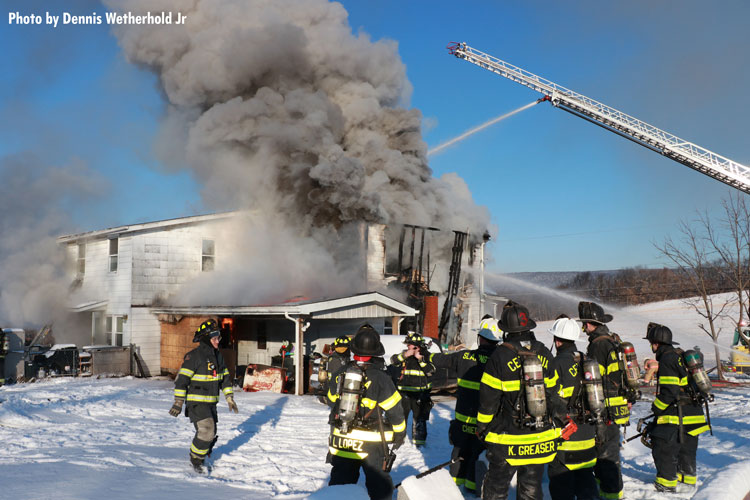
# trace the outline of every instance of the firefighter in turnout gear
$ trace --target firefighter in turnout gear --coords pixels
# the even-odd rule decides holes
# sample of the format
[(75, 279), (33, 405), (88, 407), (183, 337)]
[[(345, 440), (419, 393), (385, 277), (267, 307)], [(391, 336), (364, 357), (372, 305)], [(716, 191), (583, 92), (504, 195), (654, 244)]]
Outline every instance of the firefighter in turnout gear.
[(594, 468), (595, 476), (599, 484), (599, 495), (605, 499), (623, 499), (623, 486), (621, 470), (620, 447), (621, 436), (619, 426), (628, 424), (631, 404), (625, 397), (624, 392), (623, 373), (621, 369), (618, 352), (619, 338), (610, 332), (605, 324), (613, 319), (612, 315), (606, 314), (601, 306), (595, 303), (581, 301), (578, 305), (579, 317), (588, 336), (589, 342), (586, 354), (588, 358), (596, 360), (603, 380), (607, 421), (601, 436), (597, 436), (597, 462)]
[(577, 351), (575, 343), (581, 332), (581, 328), (575, 320), (565, 317), (556, 320), (549, 332), (553, 335), (556, 352), (552, 365), (560, 378), (559, 394), (567, 404), (568, 412), (574, 419), (574, 423), (577, 428), (566, 440), (559, 442), (555, 459), (548, 464), (549, 487), (550, 496), (554, 500), (590, 500), (599, 498), (598, 489), (593, 472), (596, 462), (595, 435), (595, 426), (585, 421), (582, 414), (582, 403), (584, 395), (582, 383), (583, 371), (581, 366), (583, 354)]
[(429, 354), (425, 340), (423, 336), (413, 332), (408, 334), (405, 342), (407, 349), (398, 354), (391, 357), (391, 363), (389, 370), (402, 397), (402, 404), (405, 418), (408, 422), (409, 413), (413, 414), (412, 429), (412, 439), (417, 446), (425, 445), (427, 436), (427, 424), (433, 403), (430, 397), (430, 391), (431, 385), (428, 379), (434, 372), (435, 368), (429, 360)]
[(10, 339), (8, 333), (4, 332), (2, 328), (0, 328), (0, 387), (5, 384), (5, 358), (9, 351)]
[(456, 377), (458, 387), (456, 392), (455, 419), (450, 423), (449, 436), (450, 442), (454, 447), (451, 457), (452, 461), (460, 457), (464, 460), (453, 463), (450, 467), (450, 473), (457, 485), (462, 486), (470, 492), (476, 493), (476, 462), (483, 449), (483, 445), (476, 436), (477, 412), (479, 404), (480, 381), (486, 364), (501, 339), (501, 333), (494, 318), (486, 316), (480, 324), (477, 340), (478, 348), (473, 350), (466, 350), (448, 354), (435, 353), (431, 354), (430, 360), (436, 368), (447, 368), (450, 377)]
[[(392, 499), (393, 484), (389, 473), (395, 450), (403, 444), (406, 428), (400, 396), (389, 376), (382, 370), (373, 365), (372, 361), (386, 353), (377, 333), (370, 325), (362, 325), (349, 346), (355, 358), (336, 372), (329, 386), (328, 398), (332, 406), (330, 417), (331, 433), (329, 440), (329, 459), (332, 467), (329, 485), (357, 484), (361, 467), (364, 471), (366, 488), (371, 499)], [(393, 443), (392, 450), (388, 451), (388, 443)]]
[(328, 358), (326, 368), (328, 376), (327, 380), (331, 381), (333, 376), (339, 369), (350, 361), (350, 340), (348, 336), (340, 336), (333, 342), (333, 348), (334, 352), (331, 353)]
[(504, 332), (504, 342), (497, 346), (487, 363), (481, 379), (479, 405), (477, 417), (477, 434), (486, 444), (489, 467), (482, 486), (482, 499), (507, 499), (511, 480), (517, 472), (517, 499), (538, 500), (543, 499), (542, 484), (544, 465), (556, 457), (556, 441), (561, 432), (553, 424), (551, 416), (565, 410), (557, 394), (558, 377), (551, 365), (552, 355), (542, 343), (536, 340), (532, 332), (536, 324), (530, 316), (527, 307), (509, 301), (503, 309), (498, 327)]
[(655, 486), (657, 490), (664, 492), (676, 492), (678, 482), (694, 487), (697, 481), (696, 472), (696, 457), (699, 435), (710, 429), (701, 405), (701, 394), (688, 374), (681, 351), (673, 346), (679, 343), (672, 341), (672, 331), (665, 326), (651, 323), (645, 337), (649, 342), (659, 364), (657, 376), (657, 393), (651, 409), (655, 417), (655, 425), (650, 432), (652, 454), (657, 471)]
[(185, 414), (193, 424), (196, 431), (190, 450), (190, 461), (197, 472), (202, 472), (205, 458), (210, 455), (216, 440), (216, 424), (218, 420), (216, 406), (219, 400), (219, 392), (223, 391), (230, 410), (238, 414), (238, 408), (233, 398), (232, 381), (224, 360), (218, 349), (221, 333), (217, 322), (211, 319), (202, 323), (194, 335), (193, 342), (199, 342), (199, 346), (186, 354), (182, 366), (175, 379), (174, 398), (174, 405), (169, 411), (170, 415), (177, 417), (181, 412), (183, 404), (187, 401), (185, 408)]

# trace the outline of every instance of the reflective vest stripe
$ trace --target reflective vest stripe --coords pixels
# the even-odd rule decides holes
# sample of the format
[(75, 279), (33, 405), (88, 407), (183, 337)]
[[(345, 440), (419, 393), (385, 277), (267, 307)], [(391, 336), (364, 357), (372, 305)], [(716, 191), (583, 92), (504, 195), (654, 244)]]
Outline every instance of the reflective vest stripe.
[(457, 386), (465, 388), (475, 390), (480, 390), (480, 382), (467, 380), (465, 379), (458, 378), (457, 381)]
[(399, 385), (397, 389), (401, 391), (414, 392), (418, 392), (426, 390), (431, 388), (431, 384), (429, 382), (427, 385), (423, 386), (403, 386)]
[(188, 394), (187, 401), (207, 403), (216, 403), (220, 400), (218, 395), (214, 396), (207, 396), (191, 394)]
[(595, 447), (595, 439), (588, 439), (590, 440), (574, 441), (564, 441), (558, 445), (558, 450), (566, 451), (581, 450), (589, 449)]
[(556, 453), (553, 453), (549, 455), (531, 459), (517, 459), (505, 458), (509, 465), (514, 466), (518, 466), (534, 464), (543, 464), (548, 463), (554, 460)]
[(660, 410), (664, 410), (665, 409), (669, 406), (668, 404), (663, 402), (657, 397), (653, 402), (654, 406)]
[(398, 424), (392, 425), (393, 432), (399, 433), (400, 432), (404, 432), (406, 429), (406, 422), (405, 420)]
[(368, 453), (362, 452), (352, 452), (341, 450), (331, 447), (329, 447), (329, 452), (333, 455), (340, 456), (344, 458), (356, 459), (358, 460), (365, 459), (368, 455)]
[(506, 392), (516, 391), (520, 390), (520, 380), (516, 380), (504, 381), (492, 376), (488, 373), (484, 372), (480, 383), (490, 386), (492, 388)]
[(688, 384), (687, 377), (660, 376), (658, 379), (658, 383), (661, 385), (670, 385), (687, 386)]
[(187, 376), (187, 377), (191, 379), (195, 372), (187, 368), (181, 368), (178, 372), (178, 376), (181, 375)]
[(560, 433), (560, 429), (553, 428), (539, 433), (515, 435), (509, 434), (499, 434), (491, 432), (488, 433), (485, 439), (488, 442), (507, 445), (521, 445), (534, 444), (555, 439)]
[(379, 403), (380, 407), (387, 411), (393, 408), (397, 404), (401, 401), (401, 397), (400, 393), (396, 391), (390, 397)]
[(187, 391), (183, 389), (174, 389), (174, 395), (177, 399), (178, 398), (184, 399), (186, 397)]
[(577, 470), (586, 468), (590, 468), (595, 466), (597, 462), (597, 458), (595, 458), (591, 460), (586, 462), (572, 464), (574, 463), (568, 463), (564, 464), (567, 469), (570, 470)]
[(573, 393), (575, 388), (573, 386), (567, 387), (563, 387), (561, 386), (559, 391), (559, 395), (564, 398), (566, 398), (571, 397)]
[(484, 413), (479, 413), (478, 412), (477, 417), (478, 422), (483, 423), (488, 423), (492, 421), (493, 417), (493, 415), (483, 414)]
[[(381, 436), (379, 432), (358, 429), (354, 429), (347, 433), (342, 433), (339, 429), (334, 427), (333, 435), (344, 438), (372, 442), (381, 442)], [(393, 441), (393, 432), (389, 430), (384, 432), (385, 438), (387, 442)]]
[(468, 416), (460, 413), (456, 411), (455, 414), (455, 419), (465, 423), (472, 424), (477, 424), (477, 418), (475, 417)]

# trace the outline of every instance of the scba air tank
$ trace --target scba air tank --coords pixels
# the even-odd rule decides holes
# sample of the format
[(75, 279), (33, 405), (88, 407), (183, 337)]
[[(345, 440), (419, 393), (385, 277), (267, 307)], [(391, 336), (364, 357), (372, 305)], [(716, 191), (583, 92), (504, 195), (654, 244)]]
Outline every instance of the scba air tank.
[(524, 385), (526, 396), (526, 401), (527, 411), (534, 419), (533, 427), (540, 427), (544, 425), (544, 419), (546, 415), (546, 399), (543, 366), (537, 356), (524, 356), (523, 366), (524, 378)]
[(363, 377), (363, 372), (356, 364), (352, 363), (345, 371), (340, 391), (340, 395), (338, 415), (340, 424), (340, 429), (345, 433), (349, 432), (357, 416), (360, 404), (360, 400), (362, 393), (361, 389)]
[(637, 389), (639, 386), (639, 382), (640, 370), (637, 358), (633, 344), (629, 342), (622, 342), (621, 347), (623, 354), (623, 368), (626, 375), (626, 379), (628, 386), (632, 389)]
[(598, 422), (602, 422), (605, 409), (605, 398), (603, 384), (598, 362), (593, 359), (588, 359), (583, 362), (583, 382), (585, 389), (588, 408), (595, 420)]
[(703, 361), (700, 353), (694, 350), (689, 350), (684, 353), (684, 358), (687, 370), (701, 393), (708, 394), (712, 391), (712, 385), (706, 372), (703, 365)]

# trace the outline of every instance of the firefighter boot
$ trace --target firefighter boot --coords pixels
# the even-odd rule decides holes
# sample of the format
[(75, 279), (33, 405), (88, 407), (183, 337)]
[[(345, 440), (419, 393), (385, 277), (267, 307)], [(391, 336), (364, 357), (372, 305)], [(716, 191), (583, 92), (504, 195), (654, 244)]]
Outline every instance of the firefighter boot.
[(193, 468), (197, 473), (202, 474), (204, 471), (203, 466), (204, 460), (203, 458), (195, 457), (195, 456), (191, 454), (190, 457), (190, 461), (193, 467)]
[(667, 493), (677, 493), (676, 486), (667, 486), (658, 482), (655, 482), (654, 484), (657, 491)]

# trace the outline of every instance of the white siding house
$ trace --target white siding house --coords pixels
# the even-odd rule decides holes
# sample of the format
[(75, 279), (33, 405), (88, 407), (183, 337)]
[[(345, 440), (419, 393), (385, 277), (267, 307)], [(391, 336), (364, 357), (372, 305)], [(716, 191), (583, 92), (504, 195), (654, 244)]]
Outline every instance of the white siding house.
[(83, 323), (90, 326), (79, 331), (64, 332), (66, 340), (80, 345), (134, 345), (151, 375), (160, 374), (160, 322), (149, 308), (179, 288), (197, 274), (212, 269), (215, 262), (221, 223), (234, 216), (236, 212), (183, 218), (124, 226), (59, 237), (58, 242), (66, 247), (70, 260), (75, 263), (70, 310), (83, 316)]

